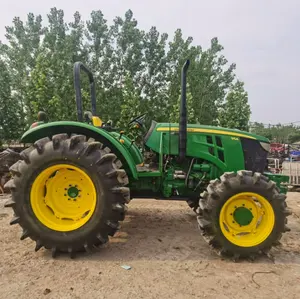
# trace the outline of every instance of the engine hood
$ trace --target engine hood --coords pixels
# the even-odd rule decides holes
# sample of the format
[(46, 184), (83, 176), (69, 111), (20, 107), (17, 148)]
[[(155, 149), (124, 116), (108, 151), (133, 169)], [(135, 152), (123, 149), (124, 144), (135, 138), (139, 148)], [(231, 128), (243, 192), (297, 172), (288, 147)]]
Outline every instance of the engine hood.
[[(248, 132), (235, 129), (231, 129), (220, 127), (215, 126), (211, 126), (192, 124), (188, 124), (187, 127), (187, 132), (196, 133), (212, 134), (232, 136), (233, 137), (238, 137), (252, 139), (257, 140), (261, 142), (269, 143), (270, 142), (268, 138), (254, 134)], [(159, 123), (153, 122), (151, 127), (149, 131), (152, 130), (150, 134), (156, 132), (170, 132), (168, 131), (174, 132), (179, 131), (179, 127), (178, 124), (172, 123)]]

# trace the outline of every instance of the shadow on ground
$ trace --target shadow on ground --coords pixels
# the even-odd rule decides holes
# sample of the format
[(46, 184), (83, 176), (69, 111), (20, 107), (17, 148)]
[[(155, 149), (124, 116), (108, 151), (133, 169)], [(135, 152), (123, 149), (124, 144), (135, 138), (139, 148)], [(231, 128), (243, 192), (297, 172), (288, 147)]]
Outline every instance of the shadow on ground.
[[(206, 261), (221, 260), (232, 262), (232, 259), (224, 259), (217, 255), (203, 239), (198, 228), (195, 214), (189, 209), (185, 203), (163, 202), (151, 200), (138, 200), (132, 204), (120, 231), (107, 244), (91, 254), (79, 254), (76, 259), (85, 260), (103, 260), (112, 261), (129, 260), (182, 261)], [(298, 215), (294, 213), (289, 219), (289, 225), (292, 231), (285, 234), (282, 240), (282, 245), (272, 249), (270, 257), (263, 255), (255, 259), (254, 263), (261, 263), (300, 264), (300, 223)], [(246, 260), (240, 260), (239, 263), (251, 263), (254, 261)], [(63, 255), (58, 258), (68, 259), (68, 256)], [(49, 256), (49, 252), (45, 251), (45, 256)]]

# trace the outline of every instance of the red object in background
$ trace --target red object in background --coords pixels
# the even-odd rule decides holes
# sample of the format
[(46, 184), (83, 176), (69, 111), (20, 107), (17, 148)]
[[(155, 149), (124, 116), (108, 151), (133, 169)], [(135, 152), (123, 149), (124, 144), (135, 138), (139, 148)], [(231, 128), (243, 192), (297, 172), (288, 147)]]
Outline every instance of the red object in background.
[(281, 154), (285, 153), (285, 144), (277, 143), (271, 143), (270, 146), (271, 152), (272, 154), (281, 153)]

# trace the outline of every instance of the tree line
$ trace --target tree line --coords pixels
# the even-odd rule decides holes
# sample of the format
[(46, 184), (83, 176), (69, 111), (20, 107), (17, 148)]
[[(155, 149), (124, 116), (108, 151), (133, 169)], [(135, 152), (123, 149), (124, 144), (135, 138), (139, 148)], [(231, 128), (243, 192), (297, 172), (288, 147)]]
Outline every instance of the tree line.
[[(25, 21), (15, 16), (11, 25), (6, 27), (5, 41), (0, 42), (0, 141), (17, 140), (36, 118), (38, 111), (43, 110), (48, 114), (50, 120), (76, 120), (76, 110), (73, 81), (73, 63), (80, 60), (91, 69), (95, 75), (97, 99), (97, 113), (104, 121), (112, 120), (115, 126), (123, 127), (135, 116), (147, 112), (147, 120), (179, 122), (180, 76), (181, 66), (188, 57), (191, 62), (188, 77), (188, 123), (198, 123), (210, 125), (217, 125), (245, 130), (249, 129), (250, 108), (248, 102), (248, 95), (244, 88), (244, 83), (238, 79), (235, 73), (236, 67), (235, 63), (229, 63), (223, 53), (223, 47), (216, 36), (211, 39), (210, 46), (206, 49), (194, 44), (192, 36), (185, 38), (181, 29), (177, 29), (171, 39), (167, 33), (160, 33), (154, 25), (148, 32), (139, 28), (131, 10), (126, 11), (124, 16), (116, 17), (110, 25), (101, 11), (92, 11), (87, 21), (83, 20), (79, 12), (75, 13), (71, 22), (65, 20), (63, 11), (54, 7), (48, 12), (46, 26), (40, 15), (28, 14)], [(90, 110), (88, 82), (83, 79), (83, 91), (84, 109)]]
[(256, 122), (250, 125), (250, 131), (262, 136), (266, 137), (273, 142), (291, 144), (300, 141), (300, 130), (299, 126), (293, 125), (294, 124), (288, 125), (281, 125), (283, 124), (271, 125), (265, 126), (265, 125), (261, 123)]

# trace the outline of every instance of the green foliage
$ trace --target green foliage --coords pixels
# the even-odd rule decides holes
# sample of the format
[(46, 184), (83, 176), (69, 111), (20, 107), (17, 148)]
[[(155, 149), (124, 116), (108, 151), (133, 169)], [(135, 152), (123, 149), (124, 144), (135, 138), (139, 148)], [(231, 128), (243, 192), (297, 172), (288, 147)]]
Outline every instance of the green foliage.
[[(185, 38), (180, 28), (176, 30), (173, 37), (169, 39), (168, 34), (159, 32), (153, 25), (148, 31), (140, 30), (131, 10), (127, 11), (124, 16), (116, 17), (110, 27), (101, 11), (92, 11), (88, 20), (84, 23), (79, 12), (75, 12), (72, 22), (66, 23), (63, 10), (52, 8), (47, 16), (47, 22), (43, 22), (42, 16), (29, 13), (24, 23), (19, 17), (14, 18), (11, 26), (6, 27), (7, 44), (0, 44), (0, 58), (5, 64), (6, 73), (1, 75), (9, 89), (1, 93), (3, 102), (11, 100), (14, 104), (14, 112), (8, 111), (7, 117), (18, 117), (18, 128), (8, 127), (8, 135), (17, 138), (34, 121), (39, 110), (47, 112), (50, 120), (76, 120), (76, 109), (73, 82), (73, 62), (80, 60), (92, 70), (95, 76), (97, 99), (97, 113), (104, 121), (112, 120), (114, 124), (123, 127), (134, 117), (146, 112), (148, 125), (153, 118), (157, 121), (171, 121), (178, 122), (180, 93), (180, 79), (181, 67), (188, 57), (191, 61), (188, 77), (188, 121), (192, 123), (215, 124), (223, 123), (230, 126), (243, 128), (250, 115), (247, 109), (242, 109), (242, 103), (248, 108), (247, 95), (243, 88), (242, 82), (235, 83), (235, 64), (229, 64), (222, 53), (223, 49), (217, 38), (213, 38), (207, 50), (198, 45), (193, 45), (193, 37)], [(84, 104), (84, 109), (90, 109), (88, 80), (84, 78), (82, 87)], [(236, 103), (243, 112), (243, 120), (239, 119), (240, 115), (232, 116), (230, 112)]]
[(283, 125), (279, 124), (275, 126), (266, 126), (260, 123), (255, 122), (251, 127), (251, 132), (255, 133), (259, 135), (264, 136), (271, 140), (272, 142), (285, 143), (294, 143), (300, 141), (300, 129), (298, 126), (290, 125)]
[(223, 48), (219, 43), (217, 38), (213, 38), (211, 41), (211, 45), (209, 49), (200, 52), (200, 56), (197, 56), (192, 73), (189, 79), (190, 81), (191, 91), (193, 98), (193, 107), (198, 121), (203, 124), (214, 125), (218, 125), (218, 110), (224, 102), (225, 97), (235, 77), (234, 72), (235, 68), (235, 64), (231, 64), (227, 67), (227, 61), (222, 53)]
[(251, 113), (250, 107), (248, 103), (248, 94), (244, 89), (244, 85), (242, 81), (237, 81), (230, 89), (226, 97), (225, 103), (219, 111), (219, 117), (220, 125), (224, 127), (232, 128), (237, 129), (248, 131), (249, 129), (249, 121)]
[(132, 119), (137, 116), (142, 114), (141, 111), (141, 103), (138, 95), (134, 87), (133, 81), (130, 75), (128, 74), (124, 79), (124, 84), (122, 90), (122, 94), (123, 102), (121, 106), (121, 112), (120, 119), (117, 123), (118, 126), (122, 127), (126, 127), (126, 126), (130, 121)]
[(9, 142), (19, 137), (19, 125), (20, 115), (18, 115), (18, 108), (17, 102), (14, 101), (12, 97), (11, 86), (10, 88), (11, 83), (11, 79), (6, 64), (0, 60), (0, 108), (1, 106), (0, 113), (0, 144), (5, 141)]
[[(188, 93), (187, 94), (187, 119), (189, 123), (198, 123), (198, 119), (195, 115), (195, 112), (193, 106), (193, 98), (190, 92)], [(177, 101), (174, 105), (171, 110), (169, 121), (175, 123), (179, 123), (180, 105), (180, 101), (181, 97), (179, 96)]]

